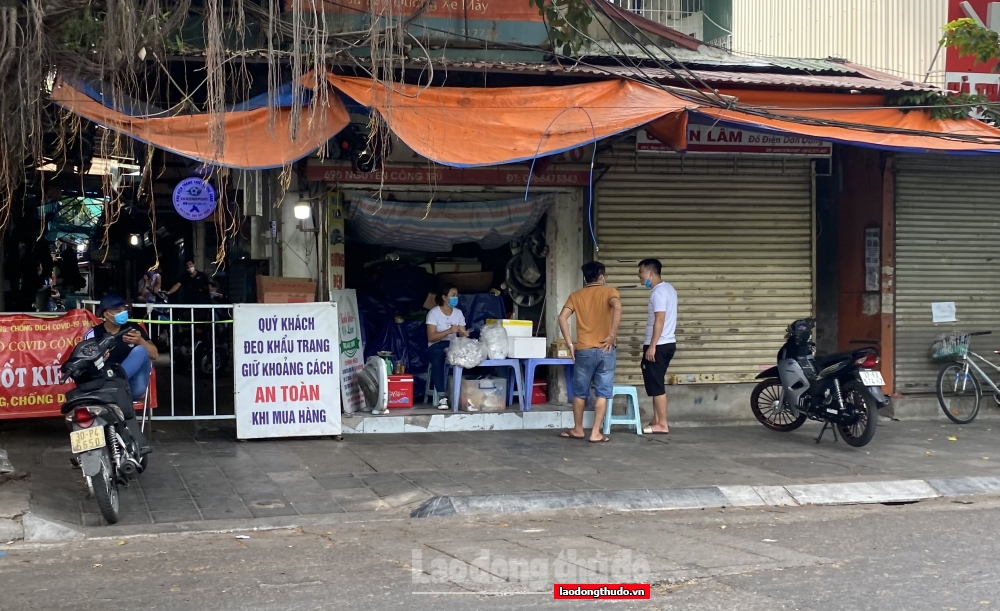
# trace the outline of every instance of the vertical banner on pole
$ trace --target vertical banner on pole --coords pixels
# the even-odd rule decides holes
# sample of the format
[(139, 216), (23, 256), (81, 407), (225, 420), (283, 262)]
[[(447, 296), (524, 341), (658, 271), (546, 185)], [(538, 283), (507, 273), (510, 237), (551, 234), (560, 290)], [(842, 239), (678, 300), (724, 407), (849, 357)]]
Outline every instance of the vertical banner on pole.
[(303, 436), (337, 436), (341, 434), (341, 406), (339, 348), (339, 322), (336, 303), (319, 302), (294, 304), (235, 304), (234, 309), (235, 361), (235, 402), (238, 439)]
[(334, 290), (341, 290), (345, 288), (344, 278), (346, 270), (345, 265), (345, 221), (341, 201), (340, 193), (336, 192), (328, 199), (328, 222), (329, 234), (328, 238), (329, 258), (329, 289)]
[(361, 333), (356, 291), (352, 289), (330, 290), (330, 300), (336, 303), (340, 320), (340, 348), (341, 385), (343, 401), (343, 412), (348, 413), (353, 413), (361, 410), (364, 406), (364, 399), (360, 388), (357, 382), (357, 376), (364, 366), (364, 349)]

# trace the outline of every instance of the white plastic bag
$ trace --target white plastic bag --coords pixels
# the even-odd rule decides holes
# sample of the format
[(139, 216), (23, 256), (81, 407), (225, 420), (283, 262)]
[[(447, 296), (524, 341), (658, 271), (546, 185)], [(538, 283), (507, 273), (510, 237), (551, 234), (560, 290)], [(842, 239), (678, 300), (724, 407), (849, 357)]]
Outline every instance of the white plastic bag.
[(506, 359), (508, 355), (509, 347), (507, 330), (498, 322), (484, 326), (481, 332), (481, 338), (487, 349), (488, 359)]
[(447, 351), (447, 361), (450, 365), (462, 367), (468, 369), (479, 366), (488, 357), (486, 346), (478, 340), (467, 338), (456, 338), (451, 341)]

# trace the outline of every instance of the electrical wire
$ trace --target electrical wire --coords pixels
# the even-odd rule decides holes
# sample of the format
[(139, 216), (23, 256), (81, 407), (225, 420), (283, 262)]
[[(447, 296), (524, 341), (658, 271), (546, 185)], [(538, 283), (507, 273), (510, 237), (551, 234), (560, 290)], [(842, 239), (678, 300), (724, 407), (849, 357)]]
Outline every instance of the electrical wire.
[(564, 109), (555, 116), (543, 132), (541, 136), (530, 166), (526, 187), (525, 196), (525, 201), (527, 201), (534, 169), (542, 143), (546, 135), (556, 121), (565, 113), (570, 110), (578, 109), (584, 112), (588, 118), (592, 129), (594, 147), (592, 153), (590, 168), (589, 193), (588, 204), (588, 222), (592, 241), (595, 247), (595, 251), (599, 251), (599, 247), (593, 225), (593, 216), (592, 212), (593, 204), (594, 181), (593, 178), (597, 148), (597, 139), (596, 129), (591, 115), (584, 107), (578, 106), (572, 106)]
[[(1000, 138), (986, 139), (980, 136), (961, 134), (934, 132), (930, 132), (923, 130), (900, 130), (902, 129), (839, 121), (824, 120), (798, 116), (778, 115), (749, 105), (726, 103), (725, 108), (764, 118), (814, 126), (837, 127), (870, 132), (897, 135), (912, 135), (934, 137), (941, 139), (988, 145), (1000, 145)], [(652, 45), (693, 76), (707, 88), (714, 92), (714, 90), (663, 47), (657, 44), (649, 35), (639, 28), (636, 28)], [(624, 28), (621, 23), (609, 16), (608, 17), (618, 25), (622, 32), (647, 52), (653, 61), (659, 61), (653, 54), (649, 53), (646, 46), (641, 43)], [(594, 7), (600, 7), (601, 12), (608, 16), (606, 9), (602, 4), (604, 0), (591, 0), (590, 5)], [(676, 73), (671, 69), (671, 74)]]
[[(808, 125), (842, 128), (888, 134), (924, 136), (966, 142), (996, 145), (997, 141), (980, 137), (961, 134), (946, 134), (921, 130), (909, 130), (831, 120), (773, 114), (766, 108), (728, 102), (681, 61), (651, 38), (640, 28), (635, 28), (653, 46), (688, 73), (706, 89), (717, 97), (718, 101), (712, 99), (709, 94), (695, 86), (675, 68), (667, 64), (650, 52), (648, 46), (640, 41), (600, 4), (604, 0), (594, 0), (590, 6), (598, 6), (601, 13), (615, 24), (628, 37), (655, 63), (689, 88), (691, 98), (701, 98), (710, 106), (734, 110), (758, 117)], [(630, 60), (631, 65), (625, 63), (618, 58), (613, 57), (622, 67), (635, 71), (638, 75), (615, 75), (604, 71), (605, 74), (663, 88), (662, 83), (645, 72), (617, 42), (604, 25), (603, 20), (597, 20), (622, 55)], [(466, 35), (465, 39), (493, 45), (497, 48), (538, 51), (537, 47), (512, 43), (499, 43), (483, 38)], [(564, 55), (553, 49), (552, 57), (603, 71), (605, 67)], [(420, 27), (426, 31), (450, 35), (455, 33), (412, 21), (409, 25)], [(367, 12), (338, 2), (330, 3), (360, 13)], [(588, 36), (591, 41), (598, 42), (598, 48), (603, 52), (607, 52), (601, 43)], [(901, 109), (926, 107), (916, 107), (891, 107)], [(365, 70), (361, 63), (356, 61), (359, 68)], [(986, 104), (976, 104), (972, 106), (989, 106)]]
[[(714, 88), (710, 86), (682, 62), (677, 59), (674, 55), (651, 38), (643, 29), (636, 27), (637, 31), (658, 50), (667, 56), (671, 61), (693, 77), (706, 89), (713, 93), (719, 99), (714, 104), (709, 95), (693, 85), (675, 69), (662, 61), (649, 51), (648, 47), (632, 35), (619, 20), (612, 16), (608, 12), (603, 0), (588, 0), (589, 7), (600, 7), (599, 10), (627, 36), (646, 53), (648, 57), (662, 68), (667, 70), (682, 82), (693, 90), (698, 91), (713, 105), (724, 107), (729, 107), (730, 103), (723, 99)], [(624, 55), (624, 50), (615, 42)], [(616, 6), (616, 11), (622, 10)], [(609, 32), (609, 38), (614, 39)]]

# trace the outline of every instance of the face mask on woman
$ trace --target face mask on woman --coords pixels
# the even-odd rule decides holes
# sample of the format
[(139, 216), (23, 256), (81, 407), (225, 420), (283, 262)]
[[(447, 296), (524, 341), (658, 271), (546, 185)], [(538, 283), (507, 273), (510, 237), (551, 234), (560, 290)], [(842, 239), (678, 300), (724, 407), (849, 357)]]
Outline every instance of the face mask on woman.
[(457, 307), (459, 300), (457, 296), (453, 296), (448, 298), (448, 303), (450, 307)]

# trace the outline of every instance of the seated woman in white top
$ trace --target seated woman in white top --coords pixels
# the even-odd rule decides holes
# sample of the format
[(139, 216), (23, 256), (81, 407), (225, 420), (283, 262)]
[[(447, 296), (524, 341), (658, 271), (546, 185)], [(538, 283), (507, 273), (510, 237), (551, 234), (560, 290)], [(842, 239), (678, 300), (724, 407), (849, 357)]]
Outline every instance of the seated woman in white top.
[(469, 337), (464, 314), (457, 308), (458, 300), (458, 291), (456, 287), (446, 284), (437, 293), (435, 299), (437, 306), (429, 311), (426, 318), (428, 345), (428, 356), (431, 366), (431, 383), (440, 396), (438, 408), (444, 410), (449, 409), (446, 387), (446, 352), (451, 340), (457, 337)]

